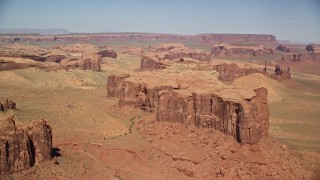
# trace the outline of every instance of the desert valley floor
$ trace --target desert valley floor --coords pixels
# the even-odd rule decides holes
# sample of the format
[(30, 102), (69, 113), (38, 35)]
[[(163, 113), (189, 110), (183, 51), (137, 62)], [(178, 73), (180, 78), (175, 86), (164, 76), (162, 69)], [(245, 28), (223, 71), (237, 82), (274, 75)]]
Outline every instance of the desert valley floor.
[[(51, 160), (40, 163), (26, 170), (13, 173), (2, 178), (15, 179), (191, 179), (213, 179), (217, 178), (236, 179), (318, 179), (320, 175), (320, 73), (319, 59), (313, 64), (309, 62), (300, 66), (295, 64), (291, 65), (291, 78), (287, 80), (275, 79), (258, 72), (234, 78), (230, 81), (219, 81), (219, 71), (206, 68), (220, 64), (236, 64), (240, 67), (249, 67), (255, 69), (263, 69), (267, 60), (266, 70), (273, 73), (276, 64), (287, 67), (281, 58), (284, 53), (277, 50), (272, 55), (268, 55), (237, 58), (237, 56), (226, 57), (222, 56), (213, 57), (210, 61), (198, 61), (191, 58), (184, 58), (168, 64), (165, 68), (141, 70), (141, 53), (148, 54), (149, 45), (157, 46), (166, 42), (159, 41), (112, 41), (98, 44), (90, 42), (77, 44), (85, 49), (104, 45), (118, 53), (116, 58), (102, 57), (100, 71), (94, 71), (89, 69), (69, 68), (53, 69), (49, 61), (44, 68), (37, 65), (31, 67), (0, 71), (0, 103), (7, 98), (16, 102), (16, 109), (0, 112), (1, 118), (13, 113), (16, 126), (26, 125), (35, 120), (45, 119), (52, 128), (52, 138), (53, 156)], [(166, 78), (170, 84), (173, 77), (184, 77), (184, 83), (176, 85), (188, 89), (188, 82), (197, 81), (198, 77), (206, 80), (221, 88), (239, 89), (247, 91), (263, 87), (268, 91), (269, 123), (268, 136), (262, 136), (258, 143), (240, 144), (232, 137), (212, 128), (198, 128), (193, 124), (185, 124), (177, 122), (158, 121), (155, 112), (127, 106), (119, 107), (119, 97), (108, 97), (108, 76), (125, 74), (138, 78), (151, 77), (147, 82), (156, 84)], [(29, 46), (33, 49), (37, 47), (44, 49), (48, 49), (65, 44), (65, 49), (74, 43), (24, 42), (16, 47)], [(189, 49), (198, 49), (209, 54), (211, 50), (211, 45), (190, 42), (172, 41), (183, 44)], [(18, 63), (24, 59), (1, 56), (0, 61), (13, 61)], [(13, 46), (3, 43), (2, 48)], [(161, 78), (157, 73), (166, 74)], [(300, 69), (305, 66), (307, 70)]]

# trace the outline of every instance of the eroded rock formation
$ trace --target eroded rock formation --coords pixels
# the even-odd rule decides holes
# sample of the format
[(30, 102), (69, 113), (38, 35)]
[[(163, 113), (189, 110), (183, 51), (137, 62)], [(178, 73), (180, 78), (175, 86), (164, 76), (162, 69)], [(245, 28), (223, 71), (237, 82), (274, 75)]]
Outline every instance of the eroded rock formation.
[(237, 64), (233, 63), (229, 64), (224, 63), (222, 64), (221, 64), (213, 66), (213, 70), (215, 70), (220, 73), (218, 79), (222, 81), (231, 81), (237, 78), (244, 76), (246, 76), (253, 73), (259, 73), (260, 71), (249, 66), (244, 68), (239, 67)]
[(0, 115), (0, 175), (5, 175), (20, 171), (25, 170), (43, 161), (50, 160), (52, 155), (52, 130), (45, 120), (33, 122), (27, 126), (22, 127), (16, 125), (13, 119), (13, 116), (4, 117)]
[(3, 104), (0, 102), (0, 111), (5, 111), (9, 109), (11, 109), (15, 110), (16, 108), (16, 103), (10, 100), (6, 99)]
[(314, 44), (310, 44), (306, 46), (306, 50), (310, 52), (320, 52), (320, 45)]
[(211, 54), (213, 57), (218, 56), (227, 57), (231, 56), (230, 57), (236, 56), (238, 57), (245, 56), (243, 57), (252, 56), (262, 56), (272, 54), (274, 53), (272, 48), (270, 48), (258, 45), (248, 46), (238, 46), (234, 45), (218, 44), (219, 45), (214, 45), (212, 48)]
[(48, 71), (52, 70), (67, 69), (65, 70), (78, 68), (81, 69), (86, 70), (101, 71), (101, 58), (107, 56), (114, 58), (118, 55), (112, 50), (99, 51), (97, 47), (89, 44), (72, 44), (64, 47), (64, 45), (50, 49), (42, 49), (35, 46), (18, 44), (14, 44), (6, 46), (0, 48), (0, 70), (7, 70), (20, 69), (32, 67), (48, 70)]
[[(85, 42), (92, 41), (101, 42), (119, 40), (166, 40), (170, 41), (179, 40), (189, 40), (198, 41), (209, 44), (216, 43), (250, 43), (261, 44), (274, 47), (278, 44), (275, 36), (271, 35), (257, 34), (209, 34), (187, 35), (163, 34), (131, 33), (120, 33), (115, 34), (111, 33), (112, 34), (89, 34), (57, 35), (47, 36), (49, 35), (25, 36), (19, 36), (19, 42), (50, 42), (54, 41), (65, 42)], [(16, 42), (16, 36), (0, 36), (0, 42), (7, 42), (11, 43)]]
[(257, 89), (249, 95), (241, 90), (231, 89), (215, 89), (213, 84), (208, 84), (205, 82), (197, 82), (197, 84), (186, 85), (182, 79), (176, 80), (180, 83), (168, 82), (163, 82), (162, 78), (157, 80), (162, 82), (157, 85), (142, 79), (141, 76), (131, 78), (129, 75), (119, 75), (121, 76), (110, 75), (108, 79), (108, 96), (115, 97), (119, 97), (119, 105), (135, 107), (156, 112), (156, 119), (159, 121), (174, 121), (189, 124), (194, 124), (198, 127), (205, 128), (214, 128), (234, 137), (239, 143), (246, 144), (254, 144), (263, 136), (268, 135), (269, 113), (267, 102), (267, 90), (264, 88)]
[(149, 46), (149, 50), (141, 55), (141, 69), (162, 69), (166, 67), (168, 65), (175, 62), (188, 60), (189, 61), (210, 61), (211, 59), (211, 55), (207, 53), (205, 53), (199, 50), (191, 50), (185, 46), (181, 44), (173, 43), (169, 43), (171, 44), (161, 44), (157, 46)]
[(292, 53), (284, 54), (282, 58), (282, 61), (292, 62), (296, 62), (311, 61), (316, 61), (320, 60), (320, 53), (314, 52), (309, 52), (305, 53)]
[(280, 46), (277, 46), (276, 50), (278, 50), (284, 52), (290, 52), (290, 48), (288, 46), (282, 45), (278, 45)]

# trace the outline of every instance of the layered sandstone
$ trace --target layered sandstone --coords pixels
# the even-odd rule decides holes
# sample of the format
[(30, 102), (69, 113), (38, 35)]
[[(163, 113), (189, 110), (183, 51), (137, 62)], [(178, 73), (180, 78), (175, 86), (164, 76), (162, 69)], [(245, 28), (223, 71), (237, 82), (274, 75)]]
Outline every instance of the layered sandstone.
[(291, 74), (290, 69), (289, 67), (283, 69), (280, 65), (276, 65), (274, 71), (268, 72), (267, 68), (267, 64), (265, 64), (265, 68), (254, 68), (250, 65), (246, 64), (239, 65), (235, 63), (211, 63), (204, 66), (200, 66), (192, 68), (195, 70), (200, 70), (211, 71), (213, 70), (219, 73), (218, 78), (218, 80), (223, 81), (221, 82), (229, 83), (238, 78), (245, 76), (247, 76), (254, 73), (260, 73), (270, 78), (272, 78), (278, 80), (286, 80), (291, 78)]
[(267, 135), (269, 114), (267, 102), (267, 90), (262, 88), (251, 91), (240, 90), (227, 87), (207, 74), (197, 78), (194, 74), (187, 71), (180, 74), (170, 74), (170, 72), (162, 72), (169, 75), (160, 75), (163, 73), (157, 72), (150, 73), (144, 72), (137, 73), (131, 76), (127, 75), (110, 75), (108, 79), (108, 96), (115, 97), (119, 97), (119, 105), (135, 107), (155, 112), (157, 121), (174, 121), (189, 124), (194, 124), (200, 128), (213, 128), (221, 131), (227, 135), (233, 136), (239, 143), (246, 144), (254, 144), (263, 136)]
[(6, 46), (0, 48), (0, 70), (7, 70), (20, 69), (32, 67), (49, 70), (70, 69), (75, 69), (77, 68), (85, 70), (101, 71), (101, 58), (107, 56), (114, 58), (117, 56), (116, 52), (109, 50), (100, 50), (96, 47), (92, 45), (88, 44), (71, 44), (71, 45), (55, 47), (51, 49), (42, 49), (38, 47), (29, 45), (15, 44), (10, 45)]
[(312, 52), (320, 52), (320, 45), (316, 44), (310, 44), (306, 46), (306, 50)]
[(117, 58), (117, 54), (114, 50), (108, 49), (104, 49), (106, 50), (102, 50), (97, 53), (103, 58), (104, 57), (109, 57), (115, 59)]
[(274, 53), (272, 48), (265, 47), (260, 45), (244, 46), (231, 45), (221, 44), (217, 44), (219, 45), (214, 45), (212, 48), (211, 55), (214, 57), (235, 57), (233, 56), (240, 57), (245, 57), (260, 56), (269, 55)]
[(27, 126), (22, 127), (16, 125), (13, 119), (13, 116), (3, 117), (5, 116), (0, 116), (0, 168), (0, 175), (5, 175), (20, 171), (25, 170), (43, 161), (50, 160), (52, 155), (52, 130), (45, 120), (33, 122)]

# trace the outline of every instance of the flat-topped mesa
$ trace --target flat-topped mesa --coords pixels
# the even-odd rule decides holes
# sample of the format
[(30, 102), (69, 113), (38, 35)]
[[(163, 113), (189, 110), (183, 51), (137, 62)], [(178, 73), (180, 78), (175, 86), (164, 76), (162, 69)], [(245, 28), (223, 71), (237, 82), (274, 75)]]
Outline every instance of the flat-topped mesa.
[(99, 71), (101, 70), (101, 58), (107, 56), (115, 59), (117, 55), (115, 51), (109, 50), (101, 50), (93, 45), (76, 43), (76, 44), (67, 45), (67, 46), (64, 45), (50, 49), (42, 49), (36, 46), (20, 44), (11, 44), (0, 48), (0, 71), (7, 70), (21, 69), (25, 68), (34, 67), (47, 70), (72, 69), (77, 69)]
[(240, 44), (259, 44), (271, 47), (276, 47), (278, 44), (275, 36), (266, 34), (201, 34), (200, 36), (204, 41), (212, 43), (224, 43), (233, 44), (231, 43)]
[(274, 47), (278, 44), (275, 36), (271, 35), (263, 34), (209, 34), (187, 35), (168, 34), (142, 33), (106, 33), (104, 34), (79, 34), (53, 35), (19, 36), (18, 40), (16, 36), (0, 36), (0, 42), (7, 42), (11, 43), (16, 42), (50, 42), (54, 41), (63, 42), (89, 42), (87, 41), (101, 42), (119, 40), (166, 40), (170, 41), (177, 40), (181, 41), (186, 40), (194, 40), (209, 44), (216, 43), (250, 43), (261, 44)]
[[(241, 65), (239, 66), (238, 64), (234, 63), (223, 63), (221, 64), (211, 64), (207, 66), (206, 66), (205, 70), (214, 70), (218, 72), (219, 72), (218, 79), (219, 80), (223, 82), (227, 83), (231, 82), (236, 79), (245, 76), (247, 76), (254, 73), (260, 73), (270, 78), (272, 78), (278, 80), (287, 80), (291, 78), (290, 68), (284, 69), (281, 68), (280, 65), (276, 65), (275, 70), (271, 72), (267, 72), (267, 64), (265, 64), (265, 68), (264, 69), (260, 68), (254, 68), (251, 66), (247, 64)], [(199, 67), (197, 68), (192, 68), (198, 70), (200, 70), (204, 67)]]
[(52, 156), (52, 130), (50, 126), (44, 120), (35, 122), (33, 122), (27, 126), (17, 126), (14, 121), (12, 116), (5, 117), (0, 114), (0, 177), (6, 175), (28, 169), (34, 165), (47, 160), (50, 160)]
[(283, 55), (282, 60), (283, 61), (292, 62), (296, 62), (313, 61), (319, 61), (320, 59), (320, 52), (316, 52), (310, 51), (312, 52), (300, 53), (288, 53)]
[(274, 52), (272, 48), (265, 47), (260, 45), (231, 45), (221, 44), (217, 44), (212, 47), (212, 49), (211, 53), (212, 57), (231, 57), (235, 56), (240, 57), (262, 56), (272, 54), (274, 54)]
[(162, 77), (156, 71), (153, 75), (147, 76), (141, 72), (134, 76), (124, 75), (115, 76), (111, 74), (108, 79), (108, 96), (115, 97), (119, 97), (119, 107), (128, 106), (135, 107), (151, 111), (156, 113), (156, 119), (159, 121), (170, 121), (179, 122), (187, 124), (194, 124), (200, 128), (213, 128), (233, 137), (241, 144), (253, 144), (258, 142), (260, 138), (268, 134), (269, 118), (269, 113), (267, 101), (267, 89), (261, 88), (250, 91), (235, 89), (227, 87), (218, 81), (208, 80), (201, 80), (196, 78), (192, 79), (192, 75), (184, 74), (179, 77), (175, 75), (168, 77)]
[(157, 46), (149, 46), (149, 48), (146, 52), (141, 55), (141, 68), (142, 70), (147, 69), (162, 69), (166, 67), (168, 65), (175, 62), (180, 61), (210, 61), (211, 59), (211, 55), (207, 53), (205, 53), (199, 50), (191, 50), (189, 49), (185, 46), (181, 44), (175, 43), (170, 43), (166, 44), (161, 44)]

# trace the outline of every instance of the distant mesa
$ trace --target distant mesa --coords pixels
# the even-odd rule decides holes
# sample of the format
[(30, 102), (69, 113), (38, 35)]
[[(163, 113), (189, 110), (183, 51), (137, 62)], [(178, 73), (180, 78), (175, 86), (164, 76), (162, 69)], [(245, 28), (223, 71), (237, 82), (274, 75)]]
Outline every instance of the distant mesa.
[(31, 34), (48, 35), (65, 34), (69, 34), (70, 32), (68, 30), (64, 29), (54, 28), (44, 29), (26, 28), (23, 28), (19, 29), (0, 29), (0, 34), (15, 35), (15, 34), (18, 35)]
[(198, 41), (207, 44), (227, 43), (228, 44), (237, 43), (242, 44), (246, 43), (253, 44), (259, 44), (264, 45), (270, 47), (276, 47), (278, 44), (275, 36), (271, 35), (259, 34), (208, 34), (186, 35), (169, 34), (153, 33), (113, 33), (91, 34), (77, 34), (57, 33), (54, 35), (24, 36), (22, 35), (17, 36), (13, 35), (0, 35), (0, 42), (5, 42), (9, 43), (18, 42), (50, 42), (54, 41), (67, 42), (86, 42), (90, 41), (95, 42), (101, 42), (115, 40), (157, 40), (180, 41), (189, 40)]
[(274, 54), (274, 52), (272, 48), (266, 47), (261, 45), (253, 44), (241, 44), (233, 45), (221, 44), (217, 44), (212, 47), (211, 55), (214, 57), (243, 57), (262, 56), (267, 55)]
[(117, 58), (117, 54), (114, 50), (108, 49), (104, 49), (106, 50), (102, 50), (97, 53), (103, 58), (104, 57), (109, 57), (115, 59)]
[(301, 62), (312, 62), (319, 61), (320, 59), (320, 45), (314, 44), (310, 44), (306, 46), (305, 51), (306, 52), (296, 53), (288, 53), (283, 55), (282, 60), (285, 62), (296, 62), (294, 63)]
[(162, 44), (155, 46), (149, 46), (149, 49), (145, 51), (145, 52), (141, 54), (141, 70), (152, 69), (162, 69), (171, 64), (175, 62), (184, 61), (210, 61), (211, 59), (211, 55), (207, 53), (205, 53), (199, 50), (192, 50), (181, 44), (175, 43), (164, 43), (166, 44)]

